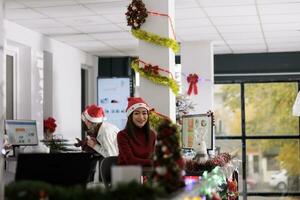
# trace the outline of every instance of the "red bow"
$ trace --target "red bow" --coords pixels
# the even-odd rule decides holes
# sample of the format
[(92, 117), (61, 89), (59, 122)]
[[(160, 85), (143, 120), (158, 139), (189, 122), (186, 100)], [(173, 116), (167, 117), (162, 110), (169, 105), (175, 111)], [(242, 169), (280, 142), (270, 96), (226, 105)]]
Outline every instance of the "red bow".
[(158, 69), (159, 71), (159, 67), (157, 66), (153, 66), (150, 64), (146, 64), (144, 67), (145, 71), (149, 72), (150, 73), (157, 74), (155, 75), (159, 74)]
[(191, 95), (192, 91), (194, 91), (194, 94), (197, 95), (198, 93), (197, 85), (198, 81), (198, 77), (199, 78), (197, 74), (189, 74), (188, 78), (187, 76), (187, 81), (190, 85), (189, 84), (188, 95)]

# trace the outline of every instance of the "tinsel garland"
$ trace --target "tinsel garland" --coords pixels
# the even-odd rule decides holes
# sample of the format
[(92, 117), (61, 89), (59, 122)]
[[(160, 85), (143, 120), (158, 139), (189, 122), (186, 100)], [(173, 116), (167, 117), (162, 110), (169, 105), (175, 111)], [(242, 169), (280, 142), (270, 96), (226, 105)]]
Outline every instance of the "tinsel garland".
[(148, 71), (146, 71), (142, 68), (139, 67), (139, 63), (138, 60), (133, 60), (131, 64), (131, 67), (142, 76), (145, 78), (146, 78), (157, 84), (168, 86), (169, 86), (175, 95), (177, 96), (177, 95), (179, 91), (179, 87), (177, 83), (174, 79), (162, 76), (158, 74), (158, 75), (152, 73)]
[(148, 184), (144, 184), (142, 185), (136, 182), (132, 182), (128, 183), (120, 184), (113, 188), (109, 190), (104, 190), (100, 187), (87, 188), (79, 186), (66, 187), (43, 182), (39, 181), (19, 181), (13, 182), (5, 186), (5, 200), (14, 200), (18, 199), (27, 200), (33, 200), (50, 199), (61, 200), (98, 199), (113, 200), (117, 199), (122, 200), (122, 199), (141, 200), (139, 199), (147, 200), (151, 200), (161, 198), (166, 198), (166, 193), (160, 188), (154, 187)]
[(149, 116), (149, 120), (151, 128), (155, 130), (157, 130), (161, 123), (162, 123), (163, 119), (162, 117), (158, 115), (154, 112), (150, 112)]
[(194, 173), (206, 171), (210, 171), (214, 168), (218, 166), (221, 167), (225, 166), (231, 159), (231, 157), (229, 153), (222, 153), (210, 159), (203, 163), (199, 163), (193, 160), (190, 160), (186, 162), (185, 168), (187, 172)]
[(131, 29), (131, 31), (132, 35), (141, 40), (147, 41), (147, 42), (162, 46), (164, 46), (172, 49), (174, 53), (177, 53), (179, 50), (179, 45), (176, 40), (159, 36), (159, 35), (152, 33), (139, 29)]

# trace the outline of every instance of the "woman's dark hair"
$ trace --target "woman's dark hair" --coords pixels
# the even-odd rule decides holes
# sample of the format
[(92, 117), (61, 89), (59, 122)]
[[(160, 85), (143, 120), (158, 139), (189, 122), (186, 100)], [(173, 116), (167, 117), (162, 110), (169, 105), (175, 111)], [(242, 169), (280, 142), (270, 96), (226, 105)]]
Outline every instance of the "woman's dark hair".
[[(129, 137), (135, 141), (136, 143), (136, 137), (134, 133), (135, 133), (135, 129), (139, 129), (133, 122), (133, 111), (128, 117), (125, 129), (127, 132)], [(150, 133), (151, 131), (149, 121), (149, 117), (148, 118), (148, 119), (145, 125), (141, 128), (143, 131), (145, 135), (146, 143), (149, 144)], [(148, 117), (149, 115), (149, 113), (148, 111)]]

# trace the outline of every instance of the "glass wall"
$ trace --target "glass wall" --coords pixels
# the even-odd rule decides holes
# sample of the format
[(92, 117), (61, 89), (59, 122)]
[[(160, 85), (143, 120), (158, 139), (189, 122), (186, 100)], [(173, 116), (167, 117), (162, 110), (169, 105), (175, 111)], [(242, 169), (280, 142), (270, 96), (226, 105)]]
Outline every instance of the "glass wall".
[[(285, 200), (300, 199), (300, 150), (299, 117), (292, 116), (292, 107), (298, 91), (298, 82), (270, 82), (266, 83), (247, 83), (215, 84), (215, 103), (216, 139), (216, 146), (218, 151), (223, 152), (228, 152), (238, 159), (242, 161), (239, 170), (240, 174), (239, 193), (243, 194), (243, 199), (280, 199)], [(281, 197), (283, 195), (288, 197)]]

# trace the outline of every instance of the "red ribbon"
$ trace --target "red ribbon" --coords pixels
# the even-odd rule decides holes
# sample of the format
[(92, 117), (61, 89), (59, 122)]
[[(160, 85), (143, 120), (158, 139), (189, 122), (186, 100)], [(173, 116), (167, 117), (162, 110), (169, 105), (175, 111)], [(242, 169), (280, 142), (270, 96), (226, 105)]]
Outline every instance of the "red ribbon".
[(159, 75), (159, 71), (162, 71), (168, 73), (166, 74), (170, 74), (172, 79), (173, 79), (173, 76), (171, 72), (156, 65), (154, 66), (149, 63), (147, 63), (143, 61), (138, 59), (138, 62), (142, 63), (144, 66), (144, 70), (147, 72), (152, 73), (156, 75)]
[(192, 95), (191, 94), (193, 91), (196, 96), (198, 94), (198, 90), (197, 86), (198, 80), (199, 78), (197, 74), (189, 74), (188, 78), (187, 76), (187, 81), (190, 85), (189, 84), (188, 95)]
[(168, 14), (160, 13), (156, 12), (148, 11), (148, 15), (149, 14), (153, 16), (163, 16), (168, 17), (168, 19), (170, 22), (171, 27), (174, 38), (176, 41), (176, 36), (174, 26), (173, 28), (173, 24), (171, 18)]

